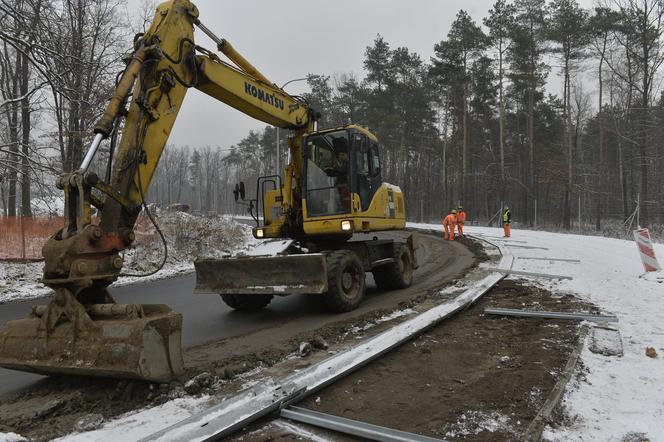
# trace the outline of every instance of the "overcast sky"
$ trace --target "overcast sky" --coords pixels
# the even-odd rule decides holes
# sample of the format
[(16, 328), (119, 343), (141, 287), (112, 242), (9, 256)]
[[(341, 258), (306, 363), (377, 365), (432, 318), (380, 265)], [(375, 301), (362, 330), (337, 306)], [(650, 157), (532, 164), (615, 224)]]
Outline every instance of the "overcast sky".
[[(406, 46), (428, 62), (433, 53), (434, 44), (444, 39), (459, 9), (464, 9), (480, 24), (495, 0), (336, 0), (332, 1), (312, 0), (254, 0), (250, 2), (207, 0), (194, 1), (199, 9), (201, 21), (219, 36), (230, 41), (235, 48), (276, 84), (280, 85), (292, 79), (305, 76), (309, 73), (331, 75), (353, 72), (361, 76), (365, 48), (372, 43), (377, 34), (381, 34), (392, 47)], [(195, 90), (189, 90), (169, 143), (195, 147), (208, 145), (225, 149), (236, 143), (252, 129), (260, 129), (265, 125)], [(306, 82), (288, 84), (286, 90), (292, 94), (306, 92)], [(197, 43), (214, 50), (214, 44), (197, 29), (195, 36)], [(582, 6), (591, 7), (594, 0), (579, 0)], [(139, 5), (140, 0), (129, 0), (129, 8)]]

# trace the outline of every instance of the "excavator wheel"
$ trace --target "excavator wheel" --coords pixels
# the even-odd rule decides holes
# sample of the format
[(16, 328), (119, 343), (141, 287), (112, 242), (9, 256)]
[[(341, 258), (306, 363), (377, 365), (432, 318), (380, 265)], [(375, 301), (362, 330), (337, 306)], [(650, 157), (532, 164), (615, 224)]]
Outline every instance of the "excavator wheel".
[(330, 253), (327, 257), (327, 267), (328, 291), (322, 295), (323, 302), (328, 309), (335, 312), (347, 312), (353, 310), (358, 307), (364, 296), (365, 290), (365, 273), (362, 264), (357, 256), (354, 252), (347, 250), (338, 250)]
[(221, 294), (222, 299), (227, 305), (236, 310), (243, 311), (257, 311), (262, 309), (270, 303), (274, 295), (266, 294), (251, 294), (247, 295), (227, 294)]
[(405, 244), (395, 243), (394, 248), (394, 262), (377, 267), (372, 271), (376, 285), (380, 289), (402, 289), (410, 286), (413, 278), (413, 258), (411, 250)]

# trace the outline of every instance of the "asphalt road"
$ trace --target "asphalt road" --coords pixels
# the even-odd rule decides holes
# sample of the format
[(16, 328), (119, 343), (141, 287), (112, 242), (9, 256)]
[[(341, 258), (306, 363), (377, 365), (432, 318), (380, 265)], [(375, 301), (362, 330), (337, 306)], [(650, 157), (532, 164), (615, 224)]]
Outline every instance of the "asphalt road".
[[(312, 303), (305, 299), (306, 295), (279, 297), (275, 297), (267, 309), (260, 312), (248, 314), (234, 311), (223, 303), (217, 294), (193, 294), (195, 275), (191, 274), (181, 277), (111, 288), (111, 293), (118, 303), (166, 304), (183, 315), (182, 343), (185, 348), (224, 338), (242, 335), (257, 330), (261, 330), (288, 321), (292, 318), (305, 316), (313, 314)], [(12, 370), (0, 369), (0, 395), (18, 390), (37, 382), (45, 377)], [(48, 300), (42, 299), (33, 301), (0, 305), (0, 326), (8, 320), (24, 318), (34, 305), (45, 304)], [(367, 276), (367, 287), (369, 295), (362, 309), (371, 308), (377, 297), (371, 294), (376, 291), (370, 272)], [(418, 251), (418, 262), (423, 263), (432, 260), (427, 242), (423, 241), (422, 247)], [(414, 279), (417, 281), (418, 272), (423, 272), (421, 268), (415, 271)]]
[[(282, 317), (305, 307), (301, 296), (285, 297), (275, 297), (267, 309), (252, 315), (250, 321), (244, 314), (238, 314), (224, 303), (217, 294), (193, 294), (195, 274), (165, 280), (134, 284), (110, 289), (112, 296), (120, 303), (167, 304), (174, 310), (183, 314), (182, 345), (188, 347), (220, 338), (248, 332), (270, 319)], [(0, 395), (22, 388), (44, 377), (43, 376), (0, 368)], [(19, 319), (27, 316), (33, 306), (47, 303), (47, 298), (35, 301), (14, 303), (0, 306), (0, 324), (12, 319)]]

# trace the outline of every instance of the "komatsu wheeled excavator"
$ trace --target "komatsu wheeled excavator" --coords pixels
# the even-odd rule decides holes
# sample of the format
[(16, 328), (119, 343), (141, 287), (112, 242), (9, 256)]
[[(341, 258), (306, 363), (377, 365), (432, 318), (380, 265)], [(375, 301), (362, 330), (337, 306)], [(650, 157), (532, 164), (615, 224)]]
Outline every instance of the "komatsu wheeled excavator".
[[(258, 256), (196, 261), (197, 291), (219, 293), (226, 303), (237, 309), (251, 310), (265, 307), (275, 295), (305, 293), (320, 297), (331, 310), (346, 311), (356, 308), (365, 293), (365, 272), (372, 272), (377, 285), (383, 288), (404, 288), (411, 284), (417, 240), (410, 234), (380, 236), (379, 232), (405, 229), (404, 198), (399, 188), (382, 182), (378, 140), (368, 130), (354, 125), (318, 131), (316, 114), (302, 98), (291, 96), (266, 78), (230, 45), (202, 24), (196, 6), (187, 0), (172, 0), (159, 5), (149, 31), (138, 36), (106, 110), (94, 128), (94, 138), (78, 170), (59, 176), (56, 184), (65, 194), (64, 226), (51, 237), (42, 249), (45, 262), (42, 282), (54, 291), (50, 304), (34, 307), (27, 318), (7, 322), (0, 332), (0, 367), (47, 374), (76, 374), (138, 379), (166, 382), (183, 373), (181, 342), (182, 316), (165, 305), (117, 304), (106, 289), (118, 278), (123, 267), (122, 251), (130, 247), (135, 238), (133, 227), (141, 210), (148, 212), (144, 198), (188, 88), (197, 89), (265, 123), (289, 130), (290, 161), (282, 174), (258, 178), (256, 198), (251, 202), (257, 224), (252, 233), (259, 239), (284, 238), (279, 255)], [(89, 169), (101, 142), (108, 138), (110, 152), (105, 180)], [(230, 62), (194, 43), (194, 26), (210, 37)], [(236, 186), (236, 197), (245, 198), (244, 186)], [(92, 206), (98, 210), (98, 223), (92, 221)], [(122, 136), (116, 149), (115, 140), (121, 131)]]

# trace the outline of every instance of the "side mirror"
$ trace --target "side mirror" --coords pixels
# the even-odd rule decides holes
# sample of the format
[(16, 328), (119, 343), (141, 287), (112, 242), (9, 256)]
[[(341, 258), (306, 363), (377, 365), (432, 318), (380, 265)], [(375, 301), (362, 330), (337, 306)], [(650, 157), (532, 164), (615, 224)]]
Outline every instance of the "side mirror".
[(243, 182), (240, 182), (240, 183), (236, 185), (233, 191), (234, 197), (237, 203), (238, 199), (245, 200), (245, 196), (246, 194), (245, 190), (245, 186)]

